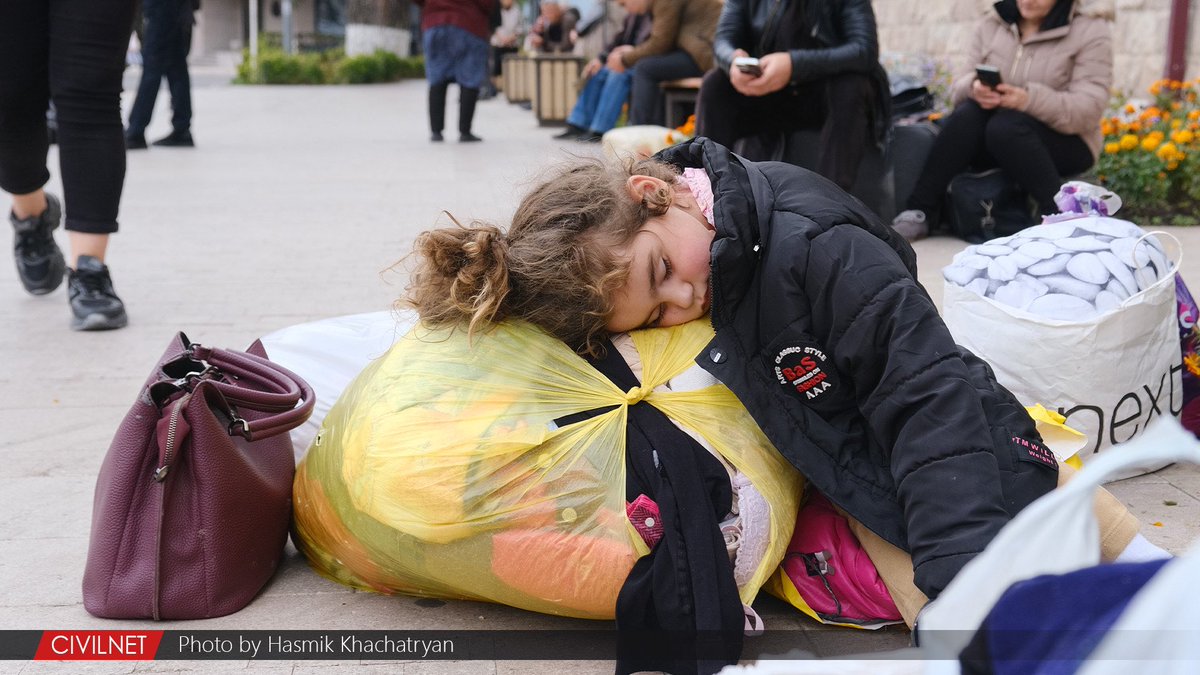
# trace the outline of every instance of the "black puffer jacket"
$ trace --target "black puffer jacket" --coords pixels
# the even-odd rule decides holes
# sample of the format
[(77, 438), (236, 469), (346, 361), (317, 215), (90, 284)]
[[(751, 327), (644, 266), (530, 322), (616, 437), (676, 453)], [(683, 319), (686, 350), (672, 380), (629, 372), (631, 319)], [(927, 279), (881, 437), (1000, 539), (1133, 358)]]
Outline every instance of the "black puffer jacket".
[(681, 167), (704, 167), (714, 186), (716, 237), (712, 246), (712, 322), (717, 335), (696, 361), (736, 393), (774, 444), (822, 493), (881, 537), (912, 554), (916, 585), (932, 599), (968, 560), (981, 551), (1013, 514), (1057, 485), (1057, 466), (1023, 407), (997, 382), (986, 363), (956, 345), (927, 293), (916, 280), (914, 251), (864, 206), (820, 176), (785, 163), (752, 163), (703, 138), (664, 150), (658, 157)]

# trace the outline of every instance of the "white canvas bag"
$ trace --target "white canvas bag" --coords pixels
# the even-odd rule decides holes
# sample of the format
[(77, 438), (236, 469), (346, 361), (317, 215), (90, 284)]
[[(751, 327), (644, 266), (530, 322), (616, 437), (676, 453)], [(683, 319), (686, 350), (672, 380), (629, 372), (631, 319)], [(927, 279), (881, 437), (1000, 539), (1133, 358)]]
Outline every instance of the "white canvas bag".
[[(1066, 425), (1085, 433), (1089, 442), (1078, 455), (1085, 464), (1103, 449), (1133, 439), (1158, 417), (1177, 417), (1182, 407), (1181, 360), (1176, 314), (1175, 273), (1171, 273), (1124, 301), (1119, 308), (1085, 321), (1052, 320), (988, 299), (954, 283), (945, 283), (943, 317), (956, 342), (984, 359), (992, 367), (999, 382), (1011, 391), (1024, 406), (1039, 404), (1066, 417)], [(1165, 464), (1148, 462), (1128, 464), (1125, 473), (1114, 476), (1114, 480), (1156, 470)]]

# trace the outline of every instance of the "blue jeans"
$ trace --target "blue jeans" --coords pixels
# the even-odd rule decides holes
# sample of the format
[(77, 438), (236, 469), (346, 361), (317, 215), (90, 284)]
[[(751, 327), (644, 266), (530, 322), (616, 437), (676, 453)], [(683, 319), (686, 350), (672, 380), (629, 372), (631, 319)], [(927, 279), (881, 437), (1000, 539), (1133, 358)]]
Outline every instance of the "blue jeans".
[(604, 67), (589, 79), (567, 119), (567, 123), (576, 127), (602, 134), (615, 126), (622, 108), (630, 93), (633, 77), (633, 69), (622, 73), (616, 73)]

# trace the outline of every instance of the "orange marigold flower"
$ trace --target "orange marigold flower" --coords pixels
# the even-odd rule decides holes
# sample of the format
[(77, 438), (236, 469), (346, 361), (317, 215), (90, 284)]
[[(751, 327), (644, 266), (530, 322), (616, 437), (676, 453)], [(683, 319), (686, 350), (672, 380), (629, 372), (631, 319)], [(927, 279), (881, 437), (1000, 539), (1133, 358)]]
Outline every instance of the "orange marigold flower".
[[(1176, 159), (1176, 155), (1178, 152), (1177, 146), (1170, 142), (1157, 146), (1156, 154), (1162, 161), (1172, 161)], [(1146, 142), (1143, 140), (1143, 147), (1147, 150), (1154, 150), (1154, 148), (1146, 147)]]
[(1189, 130), (1182, 130), (1175, 133), (1172, 138), (1175, 142), (1181, 145), (1186, 145), (1192, 143), (1196, 137), (1193, 131)]
[(1124, 112), (1128, 114), (1132, 114), (1136, 111), (1135, 107), (1131, 104), (1127, 104), (1124, 109)]
[(1200, 377), (1200, 356), (1192, 352), (1183, 358), (1184, 363), (1190, 373), (1196, 376)]
[(1107, 142), (1104, 147), (1104, 152), (1107, 154), (1117, 154), (1120, 150), (1120, 142)]
[(1188, 112), (1187, 119), (1193, 121), (1200, 119), (1200, 109), (1194, 109)]
[(1139, 142), (1138, 137), (1132, 134), (1126, 134), (1120, 139), (1119, 143), (1122, 150), (1131, 150), (1137, 147)]
[(929, 113), (927, 120), (931, 121), (935, 121), (943, 118), (945, 113), (939, 112)]
[(1179, 129), (1182, 124), (1182, 120), (1176, 119), (1171, 119), (1169, 125), (1171, 129)]
[(1180, 163), (1176, 161), (1171, 161), (1167, 163), (1166, 167), (1168, 171), (1173, 171), (1177, 169)]
[(1142, 149), (1148, 152), (1152, 152), (1156, 150), (1162, 141), (1153, 135), (1149, 135), (1142, 139), (1140, 144)]

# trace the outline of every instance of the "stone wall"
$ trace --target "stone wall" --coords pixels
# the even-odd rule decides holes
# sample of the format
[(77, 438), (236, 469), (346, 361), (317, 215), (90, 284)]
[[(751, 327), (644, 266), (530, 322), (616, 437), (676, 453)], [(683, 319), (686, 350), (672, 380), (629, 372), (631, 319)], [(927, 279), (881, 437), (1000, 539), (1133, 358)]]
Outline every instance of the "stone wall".
[[(973, 28), (984, 11), (990, 11), (991, 1), (969, 0), (873, 0), (882, 51), (922, 53), (944, 59), (954, 73), (964, 68)], [(1162, 77), (1165, 68), (1167, 36), (1171, 0), (1114, 0), (1116, 18), (1113, 28), (1114, 63), (1114, 89), (1131, 95), (1144, 96), (1149, 85)], [(1186, 56), (1188, 65), (1185, 74), (1186, 79), (1200, 78), (1200, 0), (1191, 0)]]

